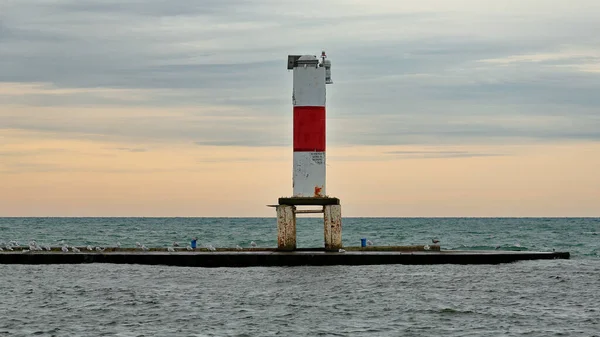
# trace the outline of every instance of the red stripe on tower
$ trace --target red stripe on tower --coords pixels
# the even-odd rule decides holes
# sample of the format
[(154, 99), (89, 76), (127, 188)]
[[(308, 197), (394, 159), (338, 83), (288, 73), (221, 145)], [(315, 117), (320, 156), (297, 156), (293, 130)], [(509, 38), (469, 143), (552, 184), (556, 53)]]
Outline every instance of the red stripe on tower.
[(294, 131), (293, 141), (294, 151), (313, 151), (324, 152), (326, 147), (326, 118), (325, 107), (321, 106), (296, 106), (294, 109), (293, 123)]

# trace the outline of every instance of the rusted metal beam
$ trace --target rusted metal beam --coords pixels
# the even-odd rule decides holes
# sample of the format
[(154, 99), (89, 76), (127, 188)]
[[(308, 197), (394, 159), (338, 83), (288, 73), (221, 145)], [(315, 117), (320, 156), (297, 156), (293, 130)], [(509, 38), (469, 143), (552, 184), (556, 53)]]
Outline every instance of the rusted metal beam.
[(294, 212), (298, 214), (301, 213), (324, 213), (324, 210), (322, 209), (320, 210), (297, 210)]
[(279, 205), (302, 206), (315, 206), (336, 205), (341, 204), (339, 198), (329, 197), (289, 197), (283, 198), (283, 197), (278, 200)]

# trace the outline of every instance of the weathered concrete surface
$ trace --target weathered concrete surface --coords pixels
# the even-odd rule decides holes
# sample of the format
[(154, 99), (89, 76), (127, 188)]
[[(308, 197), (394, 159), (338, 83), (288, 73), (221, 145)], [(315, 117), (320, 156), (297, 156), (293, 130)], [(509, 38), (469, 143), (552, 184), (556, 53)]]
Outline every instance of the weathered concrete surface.
[(328, 250), (339, 250), (342, 246), (342, 224), (341, 209), (341, 205), (327, 205), (323, 207), (324, 219), (324, 227), (325, 249)]
[(338, 265), (369, 265), (402, 264), (422, 265), (429, 264), (490, 264), (509, 263), (525, 260), (554, 259), (569, 259), (571, 255), (567, 252), (529, 252), (507, 251), (408, 251), (404, 252), (394, 251), (348, 251), (344, 252), (306, 251), (285, 252), (264, 250), (262, 251), (195, 252), (181, 251), (175, 252), (155, 251), (133, 252), (83, 252), (78, 253), (48, 252), (0, 252), (0, 264), (66, 264), (99, 263), (157, 265), (201, 267), (245, 267), (268, 266), (297, 266), (308, 265), (315, 266)]
[(399, 252), (416, 251), (440, 251), (441, 249), (440, 245), (414, 245), (410, 246), (371, 246), (363, 247), (357, 246), (347, 247), (343, 247), (344, 250), (349, 251), (395, 251)]
[(278, 242), (278, 250), (292, 251), (296, 249), (296, 224), (295, 207), (287, 205), (280, 205), (276, 207), (277, 213)]

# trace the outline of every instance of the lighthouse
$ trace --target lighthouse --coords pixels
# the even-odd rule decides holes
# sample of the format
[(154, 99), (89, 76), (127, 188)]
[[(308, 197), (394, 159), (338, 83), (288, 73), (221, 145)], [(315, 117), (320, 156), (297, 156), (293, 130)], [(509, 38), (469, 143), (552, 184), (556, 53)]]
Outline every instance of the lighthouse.
[[(296, 250), (296, 215), (304, 213), (323, 213), (324, 219), (324, 247), (326, 251), (337, 251), (342, 248), (341, 225), (341, 207), (339, 199), (327, 195), (326, 188), (326, 85), (333, 83), (331, 76), (331, 64), (323, 50), (320, 57), (313, 55), (288, 55), (287, 69), (293, 71), (293, 90), (292, 95), (293, 117), (293, 131), (292, 196), (279, 198), (279, 205), (269, 205), (277, 208), (278, 244), (278, 250)], [(319, 206), (319, 209), (298, 209), (297, 206)]]
[(293, 69), (293, 92), (292, 96), (293, 110), (293, 178), (292, 184), (294, 197), (321, 197), (326, 196), (326, 85), (333, 83), (331, 79), (331, 62), (327, 60), (324, 50), (320, 59), (312, 55), (288, 55), (288, 69)]

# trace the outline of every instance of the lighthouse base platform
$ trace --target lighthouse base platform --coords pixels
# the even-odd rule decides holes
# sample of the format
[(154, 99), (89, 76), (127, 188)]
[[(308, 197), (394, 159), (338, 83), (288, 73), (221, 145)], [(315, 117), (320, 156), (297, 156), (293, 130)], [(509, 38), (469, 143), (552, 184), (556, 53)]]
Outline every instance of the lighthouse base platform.
[(5, 251), (0, 252), (0, 264), (27, 264), (32, 265), (55, 264), (74, 264), (97, 263), (122, 264), (157, 265), (192, 267), (263, 267), (319, 266), (346, 265), (392, 265), (396, 264), (413, 265), (456, 264), (468, 265), (475, 264), (483, 265), (509, 263), (526, 260), (570, 259), (570, 252), (492, 251), (467, 251), (415, 250), (407, 247), (407, 250), (386, 250), (387, 247), (370, 247), (366, 249), (358, 247), (345, 247), (345, 252), (329, 252), (322, 248), (308, 249), (300, 249), (290, 252), (259, 248), (245, 249), (241, 251), (220, 249), (216, 251), (181, 251), (169, 252), (164, 249), (147, 251), (131, 250), (116, 250), (100, 252), (85, 252), (37, 251), (33, 252)]
[[(277, 217), (278, 239), (278, 250), (291, 252), (297, 250), (296, 237), (296, 215), (310, 213), (322, 213), (324, 222), (324, 242), (325, 250), (330, 251), (336, 251), (342, 248), (342, 227), (341, 206), (339, 198), (327, 197), (283, 197), (278, 200), (279, 205), (267, 205), (267, 206), (276, 208)], [(298, 206), (319, 206), (319, 209), (298, 209)]]
[(333, 197), (282, 197), (278, 199), (279, 205), (300, 206), (319, 206), (336, 205), (340, 205), (340, 199)]

